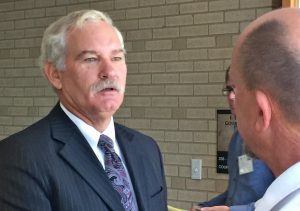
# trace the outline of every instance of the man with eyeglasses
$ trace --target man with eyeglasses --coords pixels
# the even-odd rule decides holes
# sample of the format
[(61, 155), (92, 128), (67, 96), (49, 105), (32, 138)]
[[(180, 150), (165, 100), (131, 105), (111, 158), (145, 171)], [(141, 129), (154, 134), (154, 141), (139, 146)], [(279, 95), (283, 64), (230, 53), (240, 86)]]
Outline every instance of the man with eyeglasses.
[[(206, 202), (199, 203), (199, 206), (194, 206), (190, 211), (240, 211), (250, 211), (254, 210), (254, 202), (262, 197), (268, 187), (274, 179), (274, 176), (268, 167), (260, 160), (250, 157), (246, 151), (243, 141), (238, 131), (236, 129), (229, 144), (228, 153), (228, 159), (229, 181), (228, 187), (225, 192)], [(222, 90), (222, 94), (226, 96), (232, 114), (235, 115), (235, 108), (234, 104), (235, 98), (234, 88), (231, 84), (229, 75), (230, 67), (227, 68), (225, 78), (225, 86)]]

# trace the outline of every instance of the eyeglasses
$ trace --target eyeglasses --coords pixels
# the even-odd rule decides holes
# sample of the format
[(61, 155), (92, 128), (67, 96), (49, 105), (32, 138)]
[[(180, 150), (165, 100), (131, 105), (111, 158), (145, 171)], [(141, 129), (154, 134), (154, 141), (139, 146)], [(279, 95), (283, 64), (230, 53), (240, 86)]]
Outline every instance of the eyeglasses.
[(234, 94), (234, 88), (231, 86), (227, 86), (222, 89), (222, 93), (224, 96), (228, 96), (232, 91)]

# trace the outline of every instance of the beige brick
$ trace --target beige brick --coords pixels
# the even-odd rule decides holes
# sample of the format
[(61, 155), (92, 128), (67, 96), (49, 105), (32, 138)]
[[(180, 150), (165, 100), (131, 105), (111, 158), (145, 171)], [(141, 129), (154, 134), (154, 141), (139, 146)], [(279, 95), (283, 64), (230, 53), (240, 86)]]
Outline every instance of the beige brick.
[(244, 0), (240, 0), (240, 7), (243, 8), (248, 8), (263, 7), (268, 7), (272, 6), (272, 1), (270, 0), (250, 0), (252, 1)]
[(164, 16), (175, 15), (179, 14), (179, 9), (178, 5), (166, 5), (168, 6), (164, 6), (152, 7), (152, 16)]
[(179, 81), (179, 75), (177, 74), (165, 74), (159, 73), (161, 74), (152, 74), (152, 83), (155, 84), (163, 84), (178, 83)]
[(0, 20), (2, 21), (15, 20), (24, 19), (24, 11), (11, 11), (13, 12), (0, 13)]
[(182, 3), (188, 2), (192, 2), (195, 0), (166, 0), (166, 3), (169, 4)]
[(186, 179), (184, 178), (173, 177), (171, 183), (172, 188), (181, 189), (186, 189)]
[[(173, 190), (170, 188), (168, 188), (168, 199), (172, 199), (176, 200), (178, 197), (178, 191), (177, 190)], [(171, 179), (170, 182), (171, 184)]]
[(202, 37), (200, 38), (193, 38), (187, 39), (187, 47), (190, 48), (204, 48), (215, 47), (216, 45), (215, 37)]
[(139, 72), (138, 67), (139, 69), (138, 64), (127, 64), (128, 75), (132, 74), (137, 73)]
[(226, 22), (230, 22), (237, 21), (235, 22), (245, 21), (254, 20), (256, 16), (256, 11), (253, 9), (249, 9), (251, 10), (243, 10), (233, 11), (225, 12), (225, 20)]
[(191, 85), (166, 85), (166, 94), (169, 95), (174, 95), (178, 96), (183, 95), (192, 95), (193, 93), (193, 86)]
[(143, 40), (139, 40), (132, 42), (132, 51), (145, 51), (145, 41)]
[(46, 16), (61, 16), (66, 15), (66, 7), (53, 7), (49, 8), (46, 8)]
[(33, 96), (31, 97), (38, 96), (44, 96), (44, 89), (38, 88), (25, 88), (24, 91), (24, 96)]
[(146, 0), (140, 0), (139, 2), (140, 6), (155, 6), (165, 4), (165, 0), (150, 0), (152, 1)]
[(12, 117), (8, 117), (0, 116), (0, 125), (12, 125), (13, 123), (13, 118)]
[(179, 35), (179, 28), (165, 28), (161, 29), (153, 29), (153, 38), (155, 39), (168, 38), (172, 38), (176, 37), (176, 39)]
[(178, 166), (170, 165), (165, 165), (164, 168), (166, 177), (167, 176), (178, 176), (178, 175), (179, 169), (178, 171)]
[(165, 64), (161, 63), (141, 63), (143, 64), (139, 64), (139, 71), (142, 73), (152, 73), (161, 72), (165, 72), (165, 68), (166, 70)]
[(56, 102), (53, 98), (49, 97), (38, 97), (34, 98), (34, 106), (53, 106), (57, 103)]
[(35, 18), (44, 17), (45, 15), (45, 9), (43, 8), (38, 8), (40, 9), (36, 9), (26, 10), (25, 13), (25, 18)]
[(217, 129), (217, 125), (215, 120), (209, 120), (209, 131), (216, 131)]
[(152, 31), (150, 30), (134, 30), (136, 31), (131, 31), (127, 32), (127, 34), (126, 38), (129, 40), (143, 40), (152, 38)]
[(226, 35), (217, 35), (216, 38), (216, 43), (217, 47), (229, 47), (233, 46), (233, 36), (229, 34), (224, 34)]
[(6, 115), (13, 116), (24, 116), (28, 115), (28, 111), (27, 107), (9, 107)]
[(0, 3), (0, 12), (10, 11), (14, 9), (14, 2), (8, 2), (4, 3)]
[[(210, 106), (212, 106), (220, 108), (228, 108), (228, 103), (225, 97), (223, 96), (209, 96), (208, 99), (208, 106), (212, 107)], [(220, 90), (219, 92), (221, 92)]]
[(137, 53), (128, 53), (127, 57), (127, 61), (128, 63), (133, 62), (137, 62), (141, 63), (143, 62), (147, 62), (151, 61), (151, 53), (149, 52), (139, 52)]
[(34, 27), (34, 20), (32, 19), (27, 19), (23, 20), (17, 20), (14, 22), (15, 26), (15, 29), (19, 29), (30, 28)]
[(186, 182), (187, 189), (194, 190), (202, 190), (211, 191), (215, 191), (216, 186), (215, 181), (211, 180), (197, 180), (187, 179)]
[(217, 137), (216, 138), (216, 133), (214, 132), (197, 132), (195, 133), (194, 134), (194, 142), (210, 143), (216, 143)]
[(191, 3), (181, 4), (180, 7), (180, 12), (181, 14), (192, 13), (196, 13), (207, 12), (208, 10), (208, 3), (206, 2), (199, 2), (195, 3)]
[(206, 167), (215, 167), (216, 165), (216, 156), (203, 156), (203, 166)]
[(190, 166), (180, 166), (179, 169), (179, 175), (180, 177), (191, 178), (191, 170)]
[(194, 88), (194, 94), (197, 95), (203, 95), (207, 96), (212, 95), (220, 95), (220, 90), (221, 90), (223, 86), (221, 85), (195, 85)]
[(112, 20), (116, 21), (117, 20), (124, 20), (126, 17), (126, 11), (124, 10), (111, 10), (113, 11), (109, 11), (109, 14), (112, 19)]
[(187, 47), (187, 43), (186, 38), (179, 38), (177, 39), (173, 39), (172, 41), (173, 45), (172, 43), (173, 46), (172, 49), (177, 50), (182, 49), (186, 49)]
[(204, 192), (194, 191), (190, 191), (180, 190), (182, 191), (178, 191), (178, 196), (179, 200), (188, 201), (192, 202), (195, 201), (202, 201), (206, 199), (206, 193)]
[(15, 97), (13, 100), (13, 105), (16, 106), (33, 106), (33, 98), (23, 97)]
[(195, 36), (208, 35), (208, 25), (198, 25), (196, 26), (184, 26), (180, 27), (180, 36), (185, 37), (191, 36)]
[(194, 60), (203, 59), (207, 59), (208, 53), (207, 55), (207, 50), (205, 49), (197, 49), (193, 50), (181, 50), (179, 53), (179, 59), (182, 60)]
[(14, 67), (14, 60), (12, 59), (0, 59), (0, 66), (1, 68), (10, 67)]
[(216, 168), (215, 167), (213, 168), (208, 168), (208, 178), (218, 180), (222, 180), (225, 184), (226, 185), (227, 185), (228, 175), (229, 174), (221, 174), (216, 172)]
[[(10, 53), (10, 57), (16, 58), (20, 58), (29, 57), (29, 50), (27, 49), (12, 49), (11, 51), (10, 49), (9, 55)], [(1, 42), (0, 40), (0, 44), (1, 46)]]
[(89, 3), (80, 3), (82, 4), (78, 4), (67, 6), (67, 13), (68, 13), (84, 9), (89, 9), (90, 7)]
[(172, 118), (179, 119), (185, 119), (186, 117), (186, 109), (184, 108), (173, 108), (172, 111)]
[(145, 108), (141, 107), (132, 107), (132, 111), (131, 116), (132, 119), (144, 119), (145, 117)]
[(36, 59), (34, 58), (19, 58), (15, 59), (15, 67), (30, 67), (35, 66), (36, 62)]
[(225, 74), (223, 71), (222, 73), (218, 72), (210, 72), (209, 75), (209, 82), (216, 83), (214, 82), (224, 83), (225, 79)]
[(12, 87), (8, 88), (4, 88), (4, 95), (7, 96), (24, 96), (24, 89), (22, 88), (17, 88)]
[(116, 118), (120, 117), (119, 118), (121, 117), (122, 118), (128, 117), (131, 117), (131, 109), (129, 108), (123, 108), (121, 107), (116, 113), (114, 116), (118, 117)]
[(91, 3), (91, 8), (98, 10), (103, 11), (113, 10), (114, 8), (114, 1), (102, 1), (104, 2), (99, 2)]
[(184, 73), (180, 75), (180, 83), (194, 83), (192, 84), (207, 83), (208, 81), (208, 74), (206, 73)]
[(9, 97), (4, 97), (3, 93), (0, 99), (0, 106), (11, 106), (13, 104), (13, 100), (15, 100), (15, 98)]
[(156, 96), (162, 95), (166, 94), (164, 92), (164, 86), (162, 85), (159, 86), (155, 85), (151, 85), (149, 86), (139, 86), (139, 94), (145, 96), (143, 95)]
[(194, 24), (204, 24), (215, 23), (219, 23), (224, 21), (224, 17), (223, 12), (213, 12), (215, 13), (210, 13), (198, 14), (194, 15)]
[(216, 151), (217, 153), (217, 148), (216, 144), (209, 144), (208, 147), (208, 155), (216, 155), (217, 154)]
[(39, 107), (39, 114), (40, 116), (44, 116), (48, 114), (52, 108), (53, 107), (46, 106), (44, 107)]
[(35, 47), (40, 46), (40, 41), (42, 41), (38, 38), (31, 38), (29, 39), (20, 39), (15, 41), (15, 47), (18, 48), (22, 48)]
[(230, 48), (221, 48), (217, 49), (210, 49), (208, 50), (209, 58), (212, 59), (218, 59), (223, 58), (223, 59), (227, 58), (230, 59), (232, 55), (232, 50), (234, 49)]
[(225, 181), (220, 180), (216, 180), (216, 191), (218, 192), (222, 192), (226, 191), (227, 187), (227, 184), (223, 182)]
[(146, 108), (145, 112), (145, 116), (148, 118), (166, 118), (164, 119), (168, 118), (171, 118), (171, 109), (169, 108)]
[(246, 22), (241, 22), (240, 25), (240, 30), (241, 32), (245, 30), (244, 29), (250, 24), (250, 21), (244, 21)]
[(173, 142), (174, 143), (169, 143), (161, 142), (160, 144), (159, 142), (159, 147), (162, 153), (178, 153), (178, 144)]
[(149, 136), (153, 138), (155, 141), (162, 142), (164, 141), (164, 132), (162, 131), (154, 130), (148, 129), (150, 130), (139, 130), (140, 132)]
[(13, 125), (18, 126), (27, 126), (33, 124), (35, 121), (33, 117), (27, 117), (23, 116), (21, 117), (13, 117)]
[[(130, 9), (126, 11), (126, 19), (130, 19), (141, 18), (151, 17), (151, 8), (149, 7), (147, 8), (142, 8), (134, 9)], [(121, 0), (123, 1), (125, 0)]]
[(224, 69), (223, 66), (223, 60), (219, 59), (221, 60), (216, 60), (200, 61), (196, 61), (194, 67), (195, 71), (216, 71), (220, 70), (219, 71)]
[(214, 119), (216, 115), (215, 113), (215, 109), (205, 108), (191, 108), (187, 109), (187, 118), (191, 118), (208, 119)]
[(256, 9), (256, 16), (257, 18), (266, 13), (272, 11), (272, 8), (270, 7), (266, 8), (260, 8)]
[(178, 16), (166, 17), (166, 26), (174, 26), (187, 25), (191, 25), (193, 22), (193, 16), (191, 15), (180, 15)]
[(175, 131), (176, 132), (172, 131), (168, 131), (167, 133), (166, 131), (165, 137), (166, 141), (179, 142), (179, 143), (182, 142), (192, 142), (193, 138), (193, 133), (191, 132), (187, 132), (179, 131), (181, 132)]
[(150, 127), (150, 120), (142, 119), (128, 119), (126, 120), (125, 121), (125, 125), (128, 127), (138, 129), (149, 129)]
[(208, 148), (207, 144), (197, 143), (196, 144), (190, 143), (185, 143), (181, 144), (180, 142), (179, 147), (179, 153), (183, 154), (196, 155), (203, 155), (207, 154), (208, 150)]
[(161, 61), (174, 61), (178, 60), (179, 52), (177, 51), (161, 51), (157, 52), (152, 52), (152, 61), (156, 61), (154, 62)]
[(210, 25), (209, 30), (209, 34), (219, 34), (234, 33), (238, 33), (239, 31), (239, 24), (237, 23), (221, 23), (223, 24), (218, 24)]
[(172, 130), (177, 130), (178, 128), (178, 121), (176, 120), (158, 120), (154, 119), (152, 120), (151, 121), (151, 127), (152, 129), (156, 129), (163, 130), (161, 129)]
[(169, 72), (186, 72), (186, 71), (188, 72), (193, 71), (193, 63), (191, 62), (170, 62), (172, 63), (167, 63), (166, 67), (166, 71)]
[(9, 49), (14, 47), (14, 41), (12, 40), (3, 40), (5, 41), (0, 41), (0, 49)]
[(4, 30), (2, 31), (6, 30), (10, 30), (14, 29), (14, 22), (12, 21), (7, 21), (3, 22), (0, 22), (0, 30)]
[(172, 47), (172, 40), (157, 40), (153, 41), (146, 41), (146, 50), (170, 50)]
[(23, 69), (18, 68), (14, 69), (11, 68), (4, 70), (2, 75), (1, 75), (3, 79), (5, 74), (6, 77), (22, 77), (24, 76), (24, 72)]
[(126, 87), (126, 93), (125, 91), (126, 96), (137, 96), (138, 94), (138, 86), (134, 86), (128, 85)]
[(129, 97), (129, 96), (125, 98), (125, 105), (128, 106), (137, 106), (135, 107), (144, 106), (150, 106), (151, 104), (151, 99), (148, 97)]
[(123, 30), (137, 30), (138, 28), (138, 20), (127, 20), (123, 21), (115, 21), (115, 25), (119, 28), (118, 29), (122, 31)]
[(195, 96), (191, 97), (179, 97), (179, 106), (182, 107), (206, 107), (208, 105), (207, 100), (208, 102), (207, 97), (198, 97)]
[(30, 87), (34, 86), (34, 79), (32, 78), (16, 78), (15, 81), (15, 87)]
[(208, 129), (208, 125), (207, 121), (201, 120), (179, 120), (179, 129), (182, 130), (190, 130), (188, 131), (194, 130), (199, 131), (203, 131)]
[(37, 0), (39, 1), (35, 1), (35, 7), (48, 7), (56, 5), (55, 4), (55, 0)]
[(209, 4), (209, 10), (212, 11), (228, 10), (237, 9), (239, 8), (239, 0), (220, 0), (218, 1), (210, 1)]
[(190, 165), (190, 162), (191, 156), (187, 155), (175, 154), (166, 154), (165, 157), (164, 162), (165, 160), (165, 164), (176, 165), (186, 165), (186, 166)]
[(127, 79), (127, 83), (128, 85), (143, 84), (150, 84), (151, 82), (151, 75), (147, 74), (132, 74), (128, 75)]

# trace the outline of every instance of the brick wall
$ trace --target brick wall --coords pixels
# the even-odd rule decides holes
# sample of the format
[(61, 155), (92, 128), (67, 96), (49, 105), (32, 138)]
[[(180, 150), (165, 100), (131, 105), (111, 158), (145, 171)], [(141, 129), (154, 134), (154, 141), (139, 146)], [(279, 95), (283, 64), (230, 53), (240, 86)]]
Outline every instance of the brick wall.
[[(58, 100), (37, 66), (41, 37), (46, 26), (59, 17), (71, 11), (89, 8), (97, 9), (108, 12), (123, 33), (126, 41), (128, 69), (128, 83), (125, 101), (122, 107), (116, 116), (117, 121), (151, 135), (157, 140), (163, 153), (167, 183), (169, 190), (169, 203), (175, 206), (188, 209), (194, 202), (206, 200), (223, 191), (227, 185), (227, 175), (216, 174), (216, 108), (227, 108), (226, 100), (220, 93), (224, 80), (224, 71), (230, 62), (233, 45), (238, 35), (249, 22), (264, 13), (279, 5), (281, 1), (261, 0), (101, 0), (0, 0), (0, 140), (45, 116)], [(203, 159), (203, 180), (191, 180), (190, 163), (192, 158), (198, 158)]]

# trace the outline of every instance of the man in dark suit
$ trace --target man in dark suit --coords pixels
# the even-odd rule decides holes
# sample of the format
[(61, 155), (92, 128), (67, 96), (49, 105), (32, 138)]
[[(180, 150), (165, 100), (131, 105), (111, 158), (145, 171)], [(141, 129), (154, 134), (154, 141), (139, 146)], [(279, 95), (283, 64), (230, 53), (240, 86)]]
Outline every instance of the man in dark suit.
[(42, 42), (41, 53), (41, 63), (46, 77), (58, 95), (59, 102), (46, 117), (22, 131), (11, 136), (0, 142), (0, 211), (19, 210), (42, 211), (52, 210), (57, 211), (76, 211), (141, 210), (150, 211), (157, 210), (162, 211), (167, 209), (167, 197), (162, 158), (159, 148), (153, 139), (129, 128), (115, 123), (112, 116), (119, 108), (123, 100), (127, 70), (125, 60), (125, 50), (122, 36), (109, 17), (101, 12), (93, 10), (85, 10), (71, 13), (50, 25), (45, 32)]

